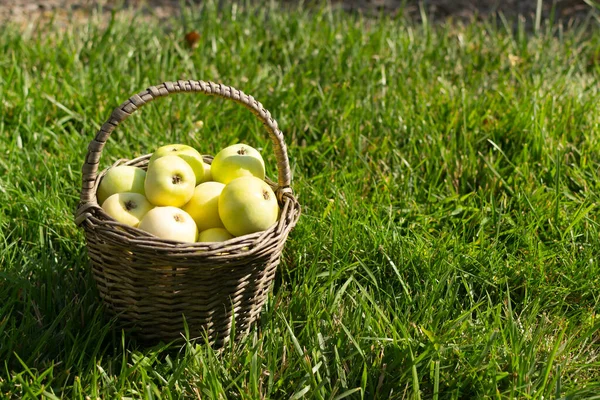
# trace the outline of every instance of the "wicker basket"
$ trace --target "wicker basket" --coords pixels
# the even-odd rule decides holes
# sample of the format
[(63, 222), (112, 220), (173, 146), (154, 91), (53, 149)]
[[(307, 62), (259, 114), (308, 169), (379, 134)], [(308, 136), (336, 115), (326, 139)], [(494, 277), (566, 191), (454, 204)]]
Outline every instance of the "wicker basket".
[[(262, 105), (252, 97), (229, 86), (201, 81), (179, 81), (153, 86), (131, 98), (115, 109), (89, 146), (83, 169), (81, 201), (76, 212), (75, 222), (84, 229), (93, 274), (102, 299), (110, 313), (117, 316), (120, 322), (142, 340), (152, 342), (177, 340), (183, 337), (185, 319), (191, 338), (208, 338), (210, 344), (219, 346), (227, 342), (230, 337), (238, 338), (248, 332), (252, 323), (257, 319), (271, 286), (285, 241), (300, 216), (300, 207), (290, 188), (291, 175), (285, 142), (276, 122)], [(277, 224), (266, 231), (235, 238), (222, 243), (182, 243), (160, 239), (144, 231), (118, 223), (102, 211), (96, 200), (96, 190), (106, 170), (98, 174), (98, 165), (102, 150), (111, 132), (137, 109), (157, 98), (179, 92), (200, 93), (222, 97), (243, 105), (263, 122), (274, 145), (278, 171), (278, 184), (265, 179), (275, 191), (281, 208), (281, 216)], [(130, 165), (146, 168), (150, 154), (131, 160), (120, 160), (113, 165)], [(205, 156), (205, 161), (210, 163), (213, 157)], [(235, 336), (231, 333), (235, 323)]]

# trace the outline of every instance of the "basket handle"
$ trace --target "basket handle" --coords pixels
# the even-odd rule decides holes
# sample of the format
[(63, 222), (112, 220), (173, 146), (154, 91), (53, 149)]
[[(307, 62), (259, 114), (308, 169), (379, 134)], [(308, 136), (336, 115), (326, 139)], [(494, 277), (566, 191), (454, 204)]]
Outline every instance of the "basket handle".
[(278, 182), (277, 197), (282, 200), (283, 194), (292, 192), (290, 187), (291, 175), (287, 151), (283, 134), (267, 109), (259, 102), (252, 97), (235, 88), (217, 83), (191, 80), (180, 80), (176, 82), (165, 82), (159, 85), (149, 87), (144, 91), (134, 95), (122, 104), (115, 108), (107, 122), (103, 124), (88, 147), (88, 151), (82, 169), (82, 189), (80, 198), (82, 203), (91, 203), (94, 198), (93, 190), (97, 176), (100, 157), (104, 146), (112, 131), (139, 108), (159, 97), (165, 97), (173, 93), (184, 92), (197, 92), (212, 96), (216, 96), (228, 99), (240, 104), (251, 111), (264, 125), (274, 145), (278, 171)]

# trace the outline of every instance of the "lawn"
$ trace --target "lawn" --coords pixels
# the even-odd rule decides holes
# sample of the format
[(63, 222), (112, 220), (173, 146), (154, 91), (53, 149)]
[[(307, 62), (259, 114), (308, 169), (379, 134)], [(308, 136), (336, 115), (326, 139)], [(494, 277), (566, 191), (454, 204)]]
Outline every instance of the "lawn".
[[(465, 25), (448, 21), (436, 25), (383, 16), (373, 19), (335, 11), (232, 6), (219, 10), (210, 2), (162, 25), (144, 15), (116, 13), (111, 19), (94, 18), (69, 25), (0, 26), (0, 358), (0, 399), (41, 398), (255, 399), (270, 398), (360, 399), (592, 398), (600, 393), (600, 84), (600, 28), (593, 17), (566, 28), (543, 21), (538, 29), (529, 32), (502, 18)], [(293, 175), (293, 188), (303, 208), (300, 221), (288, 239), (276, 281), (257, 326), (246, 339), (218, 353), (198, 342), (143, 347), (106, 318), (90, 273), (83, 232), (73, 223), (86, 147), (113, 108), (148, 86), (178, 79), (199, 79), (225, 83), (254, 96), (270, 110), (285, 134)], [(261, 149), (274, 178), (275, 155), (263, 127), (249, 112), (231, 102), (194, 95), (181, 95), (159, 100), (143, 108), (114, 132), (101, 158), (102, 169), (118, 159), (147, 154), (162, 144), (182, 142), (210, 155), (226, 145), (242, 141)], [(201, 34), (197, 49), (189, 49), (182, 37), (193, 28)]]

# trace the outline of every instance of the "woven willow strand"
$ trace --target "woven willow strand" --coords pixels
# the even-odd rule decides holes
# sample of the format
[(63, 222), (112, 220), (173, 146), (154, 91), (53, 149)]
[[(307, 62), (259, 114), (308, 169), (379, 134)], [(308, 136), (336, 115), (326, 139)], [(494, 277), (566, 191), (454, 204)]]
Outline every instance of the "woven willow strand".
[(277, 123), (259, 101), (239, 90), (232, 87), (212, 82), (189, 80), (180, 80), (176, 82), (166, 82), (160, 85), (150, 87), (144, 91), (132, 96), (122, 104), (115, 108), (107, 122), (102, 125), (96, 136), (88, 147), (88, 152), (82, 170), (82, 182), (81, 203), (95, 202), (95, 194), (93, 190), (97, 175), (100, 157), (105, 144), (113, 130), (137, 110), (158, 97), (165, 97), (173, 93), (198, 93), (225, 98), (240, 104), (251, 111), (264, 125), (274, 145), (278, 172), (278, 198), (281, 202), (283, 193), (290, 192), (291, 173), (283, 134), (279, 128)]

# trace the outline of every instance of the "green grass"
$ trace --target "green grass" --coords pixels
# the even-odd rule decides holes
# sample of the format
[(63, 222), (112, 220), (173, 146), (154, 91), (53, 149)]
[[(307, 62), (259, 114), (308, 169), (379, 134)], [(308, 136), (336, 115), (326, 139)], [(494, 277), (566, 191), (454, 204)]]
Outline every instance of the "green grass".
[[(106, 25), (95, 19), (63, 28), (41, 25), (21, 29), (9, 24), (0, 27), (0, 368), (0, 398), (157, 398), (248, 399), (271, 398), (360, 399), (591, 398), (600, 392), (600, 175), (600, 31), (594, 18), (568, 29), (546, 26), (536, 33), (508, 29), (510, 21), (491, 21), (469, 25), (416, 23), (382, 17), (373, 21), (341, 12), (228, 7), (219, 12), (211, 4), (185, 12), (184, 18), (161, 26), (141, 16), (119, 14)], [(259, 324), (246, 339), (218, 354), (198, 343), (143, 348), (105, 317), (88, 267), (83, 234), (72, 221), (80, 190), (80, 170), (88, 143), (115, 106), (150, 85), (178, 79), (202, 79), (226, 83), (255, 96), (274, 114), (286, 136), (293, 173), (293, 187), (303, 207), (303, 216), (287, 242), (275, 285)], [(209, 153), (241, 140), (261, 149), (274, 176), (275, 155), (259, 122), (238, 106), (217, 99), (179, 95), (150, 104), (116, 130), (104, 150), (102, 168), (118, 159), (149, 153), (161, 144), (183, 142)], [(185, 47), (182, 34), (192, 28), (201, 33), (198, 49)]]

